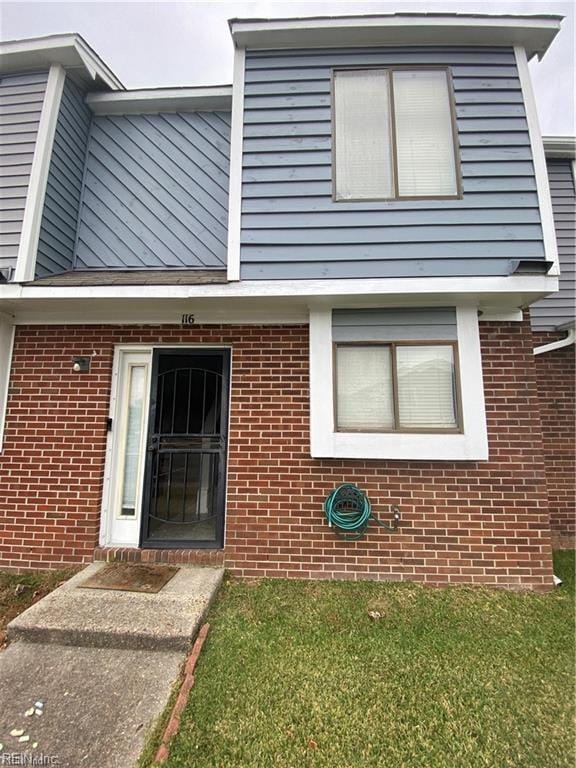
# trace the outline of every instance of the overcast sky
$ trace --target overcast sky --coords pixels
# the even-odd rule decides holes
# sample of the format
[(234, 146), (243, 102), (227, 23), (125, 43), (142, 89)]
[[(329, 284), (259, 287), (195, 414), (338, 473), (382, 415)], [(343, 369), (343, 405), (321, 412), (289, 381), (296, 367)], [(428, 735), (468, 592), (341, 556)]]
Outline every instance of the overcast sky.
[(576, 132), (574, 112), (575, 74), (575, 0), (502, 0), (496, 3), (485, 0), (460, 0), (456, 2), (433, 0), (357, 1), (317, 0), (306, 2), (271, 1), (267, 2), (222, 2), (215, 0), (208, 2), (107, 2), (14, 2), (0, 0), (0, 38), (6, 40), (63, 32), (79, 32), (106, 62), (128, 88), (158, 86), (214, 84), (232, 82), (232, 46), (226, 21), (233, 17), (261, 17), (326, 15), (409, 11), (509, 13), (527, 14), (544, 13), (560, 14), (566, 17), (562, 29), (542, 62), (532, 61), (531, 66), (542, 129), (545, 135), (572, 135)]

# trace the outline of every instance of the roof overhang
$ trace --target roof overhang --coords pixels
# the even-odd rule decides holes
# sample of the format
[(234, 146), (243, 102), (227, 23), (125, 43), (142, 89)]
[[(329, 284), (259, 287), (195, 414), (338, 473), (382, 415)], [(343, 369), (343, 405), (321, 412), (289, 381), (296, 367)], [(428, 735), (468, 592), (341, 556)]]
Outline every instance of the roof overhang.
[(544, 146), (546, 157), (553, 158), (561, 158), (576, 159), (576, 137), (572, 136), (557, 136), (555, 137), (543, 137)]
[(147, 114), (165, 112), (216, 111), (214, 110), (230, 111), (232, 104), (232, 85), (223, 85), (221, 86), (193, 87), (159, 88), (128, 90), (120, 92), (110, 92), (88, 93), (86, 102), (95, 115), (136, 114)]
[(47, 69), (54, 64), (59, 64), (80, 84), (93, 89), (106, 88), (114, 90), (123, 90), (124, 86), (112, 71), (79, 34), (72, 33), (0, 42), (0, 75)]
[(183, 314), (196, 314), (196, 322), (231, 322), (232, 317), (238, 317), (238, 322), (250, 316), (272, 324), (305, 321), (309, 308), (355, 308), (427, 306), (474, 306), (482, 310), (486, 320), (489, 311), (514, 312), (557, 290), (559, 279), (545, 275), (514, 275), (509, 277), (469, 278), (378, 279), (269, 281), (244, 281), (218, 284), (96, 285), (58, 286), (9, 284), (0, 286), (0, 311), (18, 324), (61, 322), (112, 324), (138, 322), (179, 323)]
[(541, 59), (561, 27), (562, 15), (511, 15), (419, 13), (388, 14), (272, 19), (230, 19), (229, 24), (236, 47), (261, 48), (343, 47), (374, 45), (431, 45), (524, 46), (529, 59), (536, 54)]

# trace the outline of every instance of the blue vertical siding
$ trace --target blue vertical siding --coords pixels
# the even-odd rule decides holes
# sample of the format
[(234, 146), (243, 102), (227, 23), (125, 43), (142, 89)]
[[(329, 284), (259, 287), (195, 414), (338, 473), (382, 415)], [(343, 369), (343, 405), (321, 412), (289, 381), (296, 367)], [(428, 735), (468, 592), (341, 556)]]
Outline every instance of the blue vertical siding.
[[(510, 273), (518, 259), (545, 260), (529, 135), (513, 49), (413, 47), (311, 50), (246, 51), (241, 243), (241, 276), (246, 279), (471, 275), (501, 275)], [(332, 198), (331, 77), (333, 67), (381, 67), (391, 65), (447, 65), (452, 71), (463, 183), (463, 199), (372, 202), (335, 202)]]
[(535, 331), (548, 331), (574, 320), (576, 315), (576, 197), (575, 184), (571, 159), (548, 159), (547, 164), (560, 265), (559, 291), (531, 306), (530, 311), (532, 327)]
[(13, 74), (0, 76), (0, 269), (15, 268), (20, 240), (30, 175), (36, 144), (37, 133), (45, 95), (48, 72)]
[(84, 103), (84, 92), (66, 76), (57, 123), (47, 185), (39, 239), (36, 267), (36, 276), (41, 277), (71, 269), (72, 267), (88, 134), (91, 120), (91, 112)]
[(230, 139), (230, 112), (193, 112), (185, 113), (94, 117), (89, 140), (74, 267), (80, 269), (171, 268), (224, 268), (226, 263)]

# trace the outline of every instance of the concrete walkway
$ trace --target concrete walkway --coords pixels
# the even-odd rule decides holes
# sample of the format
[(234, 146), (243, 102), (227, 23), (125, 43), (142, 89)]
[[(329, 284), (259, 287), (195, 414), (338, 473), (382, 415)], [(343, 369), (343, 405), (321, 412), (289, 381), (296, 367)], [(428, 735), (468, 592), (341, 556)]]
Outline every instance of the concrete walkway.
[[(96, 562), (16, 618), (8, 627), (9, 646), (0, 655), (0, 752), (54, 757), (59, 768), (130, 768), (135, 765), (154, 722), (164, 709), (186, 653), (222, 581), (223, 569), (183, 567), (160, 592), (153, 594), (81, 589), (78, 585), (105, 564)], [(39, 701), (41, 714), (24, 715)], [(25, 733), (10, 735), (13, 730)]]

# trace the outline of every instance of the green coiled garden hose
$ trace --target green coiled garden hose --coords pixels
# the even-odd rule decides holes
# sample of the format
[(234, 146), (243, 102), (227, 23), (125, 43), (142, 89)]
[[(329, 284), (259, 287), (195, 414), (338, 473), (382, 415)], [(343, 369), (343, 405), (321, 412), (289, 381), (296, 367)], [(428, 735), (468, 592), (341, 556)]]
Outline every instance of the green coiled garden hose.
[(352, 484), (344, 484), (337, 487), (329, 494), (324, 503), (324, 512), (329, 526), (335, 528), (338, 536), (347, 540), (357, 540), (363, 536), (371, 519), (379, 525), (393, 531), (397, 529), (400, 514), (397, 507), (392, 507), (393, 515), (393, 524), (388, 524), (380, 521), (372, 515), (372, 507), (367, 495), (356, 486)]

